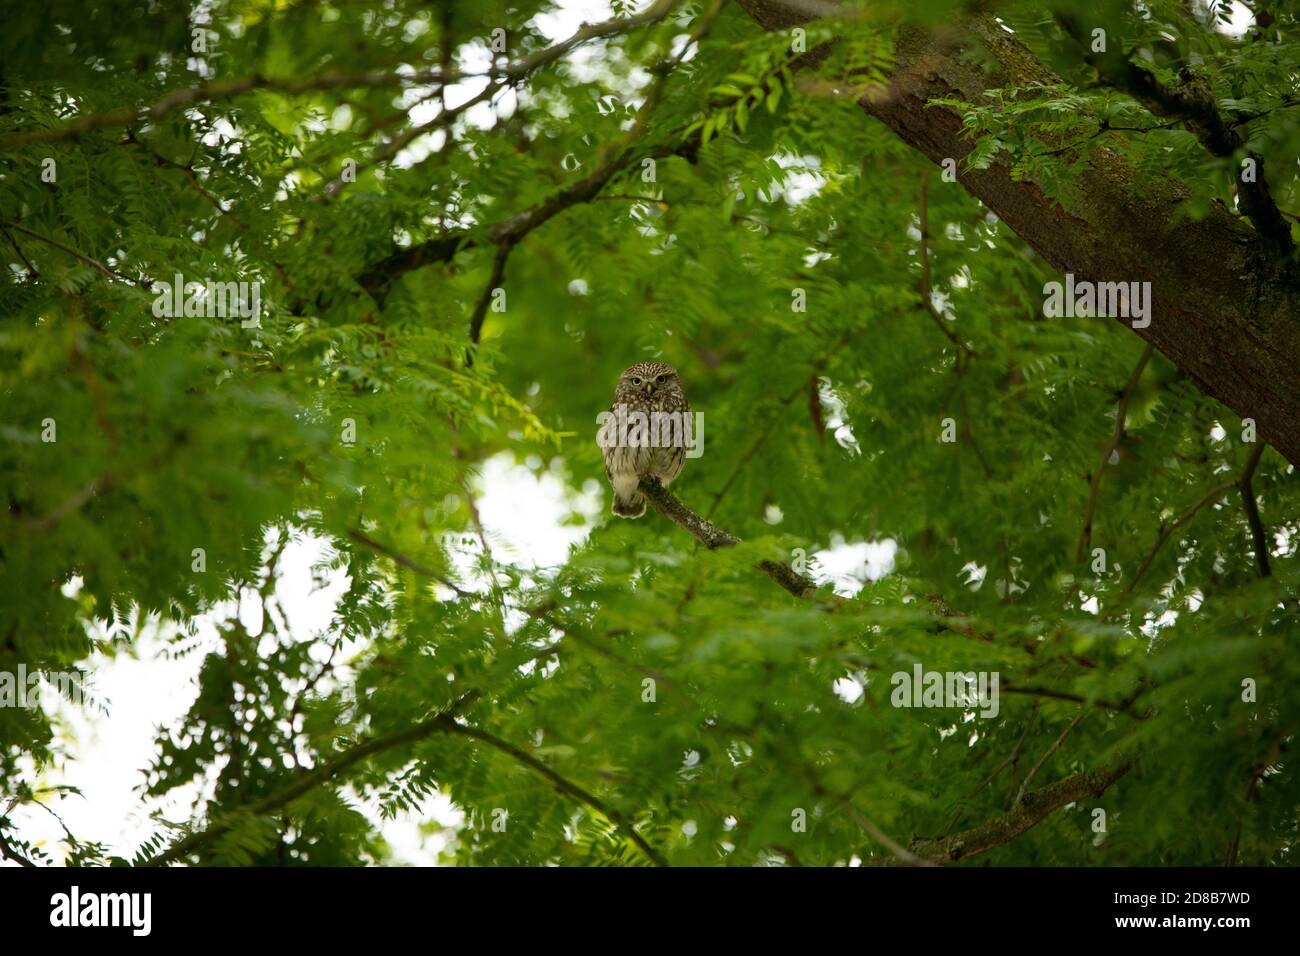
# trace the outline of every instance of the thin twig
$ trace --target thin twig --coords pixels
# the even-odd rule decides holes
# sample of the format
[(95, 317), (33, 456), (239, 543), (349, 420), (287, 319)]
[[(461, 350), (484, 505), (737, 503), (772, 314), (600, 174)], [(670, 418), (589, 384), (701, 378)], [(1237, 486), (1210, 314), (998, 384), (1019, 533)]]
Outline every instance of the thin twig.
[(389, 547), (378, 542), (358, 529), (350, 528), (347, 532), (349, 538), (393, 560), (397, 563), (452, 590), (460, 597), (474, 597), (474, 593), (460, 587), (450, 580)]
[(30, 277), (35, 278), (39, 277), (39, 274), (35, 268), (7, 228), (2, 230), (27, 269)]
[(1123, 439), (1128, 408), (1141, 377), (1154, 352), (1154, 347), (1147, 343), (1135, 368), (1120, 393), (1114, 426), (1110, 440), (1104, 448), (1097, 466), (1090, 477), (1089, 495), (1084, 514), (1084, 518), (1076, 553), (1076, 562), (1083, 562), (1091, 543), (1093, 524), (1100, 486), (1105, 467)]
[(918, 254), (921, 270), (919, 285), (920, 304), (923, 308), (953, 345), (973, 356), (975, 352), (950, 329), (947, 321), (935, 306), (933, 300), (928, 244), (929, 237), (928, 214), (927, 175), (923, 171), (920, 181), (918, 211), (919, 239)]
[(69, 255), (94, 268), (111, 280), (116, 279), (132, 284), (140, 284), (131, 278), (113, 270), (101, 262), (86, 255), (62, 243), (12, 222), (0, 224), (5, 228), (14, 230), (45, 243)]
[(610, 820), (656, 865), (662, 867), (668, 866), (666, 859), (648, 844), (627, 818), (619, 811), (609, 806), (587, 790), (568, 780), (540, 760), (516, 746), (486, 731), (446, 719), (444, 729), (449, 732), (480, 741), (512, 757), (555, 785), (556, 789), (582, 802)]
[(471, 316), (469, 331), (471, 345), (466, 354), (466, 367), (472, 367), (475, 353), (479, 344), (483, 323), (496, 291), (500, 287), (503, 280), (505, 267), (511, 251), (516, 243), (512, 240), (504, 240), (497, 246), (488, 280)]
[(1089, 711), (1082, 708), (1071, 722), (1028, 772), (1017, 793), (1012, 805), (1013, 810), (1022, 804), (1029, 785), (1037, 773), (1053, 754), (1058, 751), (1068, 736)]
[(417, 85), (457, 78), (443, 78), (438, 70), (409, 72), (374, 71), (359, 73), (332, 71), (308, 78), (271, 78), (256, 74), (234, 79), (217, 81), (171, 91), (150, 105), (122, 107), (99, 113), (84, 114), (47, 129), (13, 133), (0, 137), (0, 151), (13, 151), (30, 145), (76, 139), (89, 132), (103, 128), (125, 127), (157, 120), (176, 110), (198, 103), (226, 100), (259, 90), (288, 94), (296, 94), (342, 88), (351, 88)]
[(1260, 576), (1267, 579), (1271, 574), (1267, 534), (1266, 534), (1253, 490), (1252, 481), (1254, 473), (1266, 446), (1261, 441), (1253, 451), (1239, 482), (1239, 487), (1243, 500), (1243, 505), (1251, 531), (1253, 544)]
[(843, 799), (842, 804), (856, 824), (865, 832), (875, 840), (885, 846), (899, 862), (905, 865), (923, 867), (934, 867), (938, 865), (934, 862), (920, 857), (903, 847), (891, 838), (869, 819), (862, 814), (849, 800)]
[(1168, 525), (1162, 525), (1152, 548), (1126, 587), (1124, 593), (1128, 594), (1133, 591), (1149, 569), (1163, 546), (1176, 530), (1188, 523), (1203, 508), (1218, 501), (1229, 491), (1238, 486), (1239, 478), (1233, 478), (1216, 486)]

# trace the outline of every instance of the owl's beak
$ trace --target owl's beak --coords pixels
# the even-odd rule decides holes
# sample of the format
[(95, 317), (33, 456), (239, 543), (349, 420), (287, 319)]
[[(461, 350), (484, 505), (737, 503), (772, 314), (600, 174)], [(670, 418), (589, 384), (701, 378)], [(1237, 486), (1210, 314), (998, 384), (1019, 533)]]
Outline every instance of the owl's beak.
[(647, 396), (652, 396), (654, 389), (654, 383), (647, 381), (645, 385)]

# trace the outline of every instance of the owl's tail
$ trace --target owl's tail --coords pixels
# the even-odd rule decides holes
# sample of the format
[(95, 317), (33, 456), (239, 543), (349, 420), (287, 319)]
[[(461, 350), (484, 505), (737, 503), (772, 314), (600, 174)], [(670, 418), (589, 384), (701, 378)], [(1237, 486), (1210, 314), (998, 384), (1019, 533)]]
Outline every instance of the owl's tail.
[(620, 517), (633, 519), (641, 517), (645, 512), (645, 498), (639, 491), (635, 491), (625, 498), (615, 493), (612, 508), (613, 514)]

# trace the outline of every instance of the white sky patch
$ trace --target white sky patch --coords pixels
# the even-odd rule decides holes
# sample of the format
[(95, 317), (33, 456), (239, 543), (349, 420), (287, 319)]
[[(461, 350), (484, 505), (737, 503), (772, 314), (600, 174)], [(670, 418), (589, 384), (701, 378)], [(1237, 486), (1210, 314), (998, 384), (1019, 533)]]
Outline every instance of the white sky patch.
[[(533, 17), (530, 23), (540, 33), (552, 42), (568, 37), (583, 23), (595, 23), (610, 19), (614, 15), (609, 0), (569, 0), (559, 7), (540, 12)], [(643, 3), (638, 6), (638, 12), (646, 7), (649, 3)]]
[[(169, 644), (155, 625), (146, 625), (130, 650), (109, 661), (82, 664), (93, 674), (89, 696), (107, 706), (107, 715), (94, 706), (80, 707), (46, 693), (41, 700), (61, 727), (55, 744), (74, 756), (42, 779), (41, 786), (66, 785), (78, 787), (85, 796), (47, 801), (80, 840), (105, 842), (116, 854), (129, 856), (157, 827), (147, 812), (160, 809), (168, 820), (189, 819), (202, 786), (194, 783), (177, 789), (162, 800), (142, 801), (143, 771), (155, 757), (154, 739), (158, 728), (177, 725), (197, 695), (197, 678), (205, 656), (221, 644), (216, 624), (236, 613), (254, 635), (264, 633), (262, 607), (246, 598), (222, 602), (212, 611), (195, 619), (196, 637)], [(274, 595), (293, 641), (309, 640), (330, 630), (335, 605), (349, 583), (346, 576), (337, 572), (318, 590), (311, 569), (324, 553), (324, 540), (306, 536), (285, 547)], [(21, 833), (47, 841), (45, 849), (61, 858), (64, 848), (56, 844), (62, 832), (55, 817), (37, 807), (23, 806), (12, 812)], [(358, 648), (344, 645), (335, 661), (345, 661)], [(65, 594), (75, 594), (80, 584), (75, 578), (62, 588)], [(176, 655), (180, 645), (194, 648), (182, 656)], [(345, 676), (348, 669), (340, 664), (335, 670)], [(319, 662), (328, 652), (319, 647)]]
[(930, 297), (932, 303), (937, 311), (948, 321), (954, 321), (956, 317), (954, 312), (951, 307), (951, 299), (947, 293), (937, 290), (931, 290)]
[[(526, 568), (551, 567), (563, 564), (572, 546), (584, 540), (602, 516), (607, 502), (600, 483), (588, 480), (575, 496), (565, 479), (564, 462), (554, 458), (545, 469), (534, 470), (516, 461), (512, 452), (502, 452), (484, 462), (477, 502), (481, 520), (497, 560)], [(563, 523), (574, 511), (583, 517), (584, 525), (568, 525)]]
[(982, 566), (973, 561), (966, 563), (961, 570), (966, 576), (964, 584), (973, 591), (978, 591), (984, 582), (988, 571), (987, 566)]
[[(42, 693), (42, 707), (58, 722), (54, 747), (73, 756), (40, 776), (37, 787), (74, 786), (83, 794), (58, 798), (49, 794), (41, 801), (52, 813), (31, 804), (20, 805), (10, 815), (18, 832), (60, 861), (64, 860), (63, 831), (55, 812), (79, 840), (104, 842), (120, 855), (131, 856), (136, 846), (157, 829), (147, 812), (159, 808), (168, 819), (187, 819), (198, 795), (195, 784), (176, 789), (166, 800), (143, 802), (138, 791), (144, 785), (143, 769), (155, 759), (154, 736), (156, 727), (177, 723), (193, 702), (202, 653), (177, 660), (161, 657), (162, 643), (152, 628), (138, 640), (135, 648), (142, 658), (122, 657), (92, 666), (89, 695), (109, 709), (107, 717), (94, 706), (78, 707), (49, 693)], [(215, 628), (200, 625), (215, 640)]]
[(836, 593), (842, 596), (851, 597), (857, 594), (867, 582), (877, 581), (893, 570), (898, 546), (894, 539), (848, 543), (841, 534), (832, 534), (829, 548), (816, 552), (810, 559), (810, 574), (817, 583), (832, 583)]
[(819, 397), (824, 410), (826, 427), (832, 434), (839, 445), (854, 454), (860, 454), (860, 447), (847, 418), (846, 406), (828, 378), (819, 378)]
[[(1229, 36), (1242, 36), (1254, 25), (1255, 21), (1254, 15), (1249, 8), (1238, 0), (1232, 0), (1228, 5), (1231, 11), (1231, 21), (1227, 24), (1216, 21), (1216, 26), (1219, 31)], [(1202, 10), (1208, 9), (1210, 5), (1202, 0), (1195, 5)], [(1223, 0), (1215, 0), (1215, 6), (1220, 8), (1224, 6)]]
[(1173, 625), (1179, 617), (1179, 612), (1168, 608), (1159, 615), (1149, 614), (1140, 629), (1144, 636), (1152, 639), (1162, 630)]
[(820, 159), (815, 156), (797, 156), (787, 153), (778, 153), (772, 158), (785, 172), (782, 182), (773, 188), (774, 195), (767, 196), (759, 194), (761, 198), (771, 203), (781, 199), (792, 205), (797, 205), (818, 194), (828, 181), (820, 171)]
[(832, 684), (832, 688), (835, 695), (848, 704), (853, 704), (862, 699), (865, 693), (865, 687), (859, 678), (854, 674), (836, 679)]

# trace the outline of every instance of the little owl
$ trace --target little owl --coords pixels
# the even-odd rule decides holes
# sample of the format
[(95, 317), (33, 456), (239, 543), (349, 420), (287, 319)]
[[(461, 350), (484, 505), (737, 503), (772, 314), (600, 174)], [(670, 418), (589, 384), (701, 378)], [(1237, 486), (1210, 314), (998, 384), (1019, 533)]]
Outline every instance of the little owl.
[[(625, 370), (620, 377), (610, 412), (612, 416), (631, 415), (633, 424), (620, 435), (601, 440), (606, 470), (614, 491), (613, 513), (619, 517), (636, 518), (644, 514), (646, 501), (637, 488), (642, 477), (655, 476), (665, 487), (681, 472), (690, 440), (691, 413), (675, 369), (664, 363), (646, 362), (636, 364)], [(648, 432), (636, 423), (647, 419), (652, 423)]]

